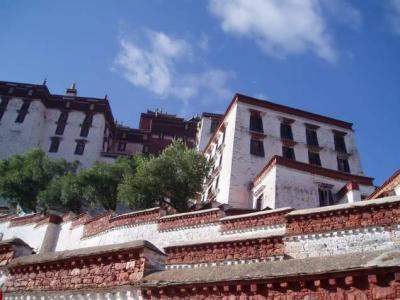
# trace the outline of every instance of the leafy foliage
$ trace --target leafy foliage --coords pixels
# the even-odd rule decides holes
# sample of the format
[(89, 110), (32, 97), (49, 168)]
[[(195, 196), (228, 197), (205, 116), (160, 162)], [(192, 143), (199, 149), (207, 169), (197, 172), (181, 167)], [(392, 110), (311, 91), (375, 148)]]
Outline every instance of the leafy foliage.
[(56, 160), (48, 158), (43, 151), (35, 149), (20, 155), (14, 155), (4, 160), (0, 161), (0, 196), (9, 200), (12, 205), (18, 205), (25, 211), (31, 211), (35, 212), (37, 208), (37, 198), (39, 193), (47, 188), (51, 181), (67, 174), (75, 171), (77, 167), (77, 163), (69, 163), (62, 159)]
[(210, 164), (203, 155), (192, 149), (188, 149), (182, 142), (174, 141), (159, 157), (142, 158), (138, 162), (137, 170), (135, 174), (125, 176), (118, 190), (119, 199), (131, 207), (138, 208), (148, 208), (167, 201), (179, 211), (183, 212), (188, 210), (188, 200), (194, 198), (202, 189), (202, 184), (210, 169)]
[(210, 169), (210, 164), (203, 155), (194, 150), (188, 148), (181, 142), (175, 141), (158, 157), (148, 157), (140, 155), (120, 158), (114, 164), (98, 163), (77, 173), (77, 163), (69, 163), (64, 160), (56, 160), (48, 158), (42, 150), (31, 150), (22, 155), (15, 155), (0, 162), (0, 196), (9, 200), (12, 205), (20, 205), (24, 211), (35, 211), (39, 208), (44, 210), (71, 211), (78, 213), (90, 206), (107, 210), (116, 210), (118, 199), (133, 209), (147, 208), (167, 202), (180, 211), (186, 211), (188, 207), (188, 200), (194, 198), (202, 189), (202, 184)]

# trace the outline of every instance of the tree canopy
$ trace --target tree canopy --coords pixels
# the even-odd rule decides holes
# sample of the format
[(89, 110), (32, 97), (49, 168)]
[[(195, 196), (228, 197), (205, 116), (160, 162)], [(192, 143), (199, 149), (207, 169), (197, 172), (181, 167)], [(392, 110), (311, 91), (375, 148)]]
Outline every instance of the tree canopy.
[(14, 155), (6, 159), (0, 161), (0, 195), (10, 201), (10, 204), (15, 206), (18, 205), (25, 211), (31, 211), (36, 212), (37, 208), (37, 201), (39, 193), (47, 188), (51, 181), (64, 176), (69, 173), (74, 173), (77, 167), (77, 163), (69, 163), (62, 159), (51, 159), (47, 157), (43, 151), (35, 149), (27, 152), (21, 155)]
[(210, 168), (210, 164), (203, 155), (195, 150), (187, 148), (182, 142), (174, 141), (171, 145), (163, 151), (160, 156), (153, 158), (141, 158), (138, 162), (136, 173), (133, 175), (128, 174), (123, 180), (118, 189), (118, 193), (119, 199), (129, 206), (136, 208), (145, 208), (152, 207), (166, 201), (179, 211), (183, 212), (188, 210), (188, 200), (196, 197), (197, 193), (201, 192), (204, 178), (208, 175)]
[(57, 160), (48, 158), (42, 150), (32, 150), (20, 155), (14, 155), (0, 162), (0, 196), (9, 200), (11, 205), (18, 205), (25, 211), (49, 210), (81, 212), (91, 207), (114, 211), (119, 201), (132, 209), (140, 209), (168, 203), (179, 211), (183, 212), (188, 210), (188, 200), (195, 198), (202, 189), (202, 184), (210, 169), (210, 164), (202, 154), (192, 149), (188, 149), (182, 142), (175, 141), (161, 153), (158, 157), (138, 155), (118, 158), (116, 162), (111, 164), (98, 162), (91, 167), (77, 172), (77, 163), (69, 163), (61, 159)]

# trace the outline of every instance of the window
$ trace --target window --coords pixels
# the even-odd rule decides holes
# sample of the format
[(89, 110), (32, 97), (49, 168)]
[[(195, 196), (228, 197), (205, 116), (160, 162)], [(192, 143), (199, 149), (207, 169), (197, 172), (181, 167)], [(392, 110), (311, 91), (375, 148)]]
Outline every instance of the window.
[(264, 141), (260, 140), (251, 139), (250, 149), (250, 153), (253, 155), (257, 156), (264, 157), (264, 147), (263, 142)]
[(126, 143), (122, 142), (121, 141), (118, 145), (118, 151), (125, 151), (126, 149)]
[(24, 100), (22, 105), (20, 109), (18, 111), (18, 115), (15, 121), (17, 123), (23, 123), (27, 113), (30, 105), (30, 101), (26, 100)]
[(335, 134), (334, 137), (335, 150), (338, 152), (345, 153), (347, 153), (346, 145), (345, 144), (344, 135), (342, 134)]
[(225, 141), (226, 131), (225, 129), (222, 134), (222, 139), (221, 144), (224, 144)]
[(93, 115), (91, 114), (86, 114), (85, 118), (81, 127), (80, 137), (87, 137), (89, 133), (89, 130), (92, 124), (93, 119)]
[(52, 139), (51, 137), (50, 149), (49, 147), (49, 152), (55, 153), (59, 151), (58, 150), (60, 142), (60, 138), (54, 137)]
[(332, 190), (328, 188), (324, 188), (320, 187), (318, 189), (319, 203), (320, 207), (325, 206), (332, 205), (334, 204), (333, 193), (332, 195)]
[(306, 137), (307, 145), (314, 146), (319, 146), (318, 141), (317, 134), (316, 130), (308, 128), (306, 128)]
[(313, 165), (321, 166), (321, 162), (319, 153), (311, 152), (309, 150), (308, 155), (309, 159), (309, 163)]
[(220, 156), (218, 166), (221, 166), (222, 164), (222, 160), (223, 156), (221, 154)]
[(292, 129), (290, 124), (282, 123), (281, 122), (280, 128), (281, 138), (289, 140), (293, 140), (293, 136)]
[(263, 132), (263, 124), (261, 116), (259, 112), (253, 111), (252, 110), (250, 117), (250, 130), (253, 131), (259, 132)]
[(257, 198), (256, 203), (256, 209), (258, 210), (262, 210), (263, 200), (263, 194), (262, 194)]
[(3, 97), (1, 98), (2, 100), (0, 104), (0, 120), (1, 120), (6, 110), (7, 106), (9, 102), (9, 98)]
[(68, 117), (68, 112), (66, 111), (62, 111), (60, 115), (57, 123), (57, 127), (55, 132), (57, 135), (61, 135), (65, 132), (64, 131)]
[(212, 133), (216, 130), (218, 125), (219, 125), (219, 119), (213, 119), (211, 120), (210, 133)]
[(83, 155), (85, 147), (85, 142), (87, 141), (83, 140), (78, 140), (75, 142), (77, 142), (74, 154), (79, 155)]
[(295, 153), (293, 148), (291, 147), (283, 146), (282, 149), (282, 153), (283, 157), (291, 160), (295, 160)]
[(219, 184), (219, 175), (216, 179), (215, 184), (215, 189), (217, 189)]
[(350, 170), (348, 160), (343, 158), (337, 158), (338, 170), (343, 172), (350, 173)]
[(89, 133), (90, 125), (83, 124), (81, 128), (80, 136), (83, 137), (87, 137)]
[(68, 111), (62, 111), (59, 117), (58, 122), (59, 123), (66, 123), (68, 119)]

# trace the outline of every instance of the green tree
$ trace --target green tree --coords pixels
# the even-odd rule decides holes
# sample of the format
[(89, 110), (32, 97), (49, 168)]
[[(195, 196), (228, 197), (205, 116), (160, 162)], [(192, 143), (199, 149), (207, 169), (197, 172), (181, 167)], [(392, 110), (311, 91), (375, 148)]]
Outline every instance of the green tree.
[(39, 193), (47, 188), (50, 183), (54, 179), (75, 171), (77, 167), (77, 163), (69, 163), (62, 159), (57, 160), (48, 158), (44, 152), (35, 148), (21, 155), (14, 155), (4, 160), (0, 161), (0, 196), (8, 200), (14, 206), (19, 205), (24, 211), (33, 212), (37, 212), (37, 197)]
[(92, 167), (82, 170), (77, 174), (70, 173), (65, 176), (57, 178), (51, 182), (47, 189), (43, 191), (38, 195), (39, 203), (44, 209), (54, 209), (60, 211), (71, 210), (78, 213), (90, 206), (107, 210), (115, 210), (117, 205), (117, 188), (125, 174), (131, 174), (135, 172), (136, 166), (136, 157), (121, 157), (113, 164), (96, 162)]
[(134, 172), (135, 168), (135, 158), (122, 158), (117, 160), (114, 164), (102, 163), (97, 163), (90, 168), (87, 169), (80, 172), (78, 176), (80, 184), (82, 187), (82, 195), (87, 202), (93, 206), (99, 206), (107, 210), (116, 210), (118, 200), (117, 193), (117, 189), (123, 178), (124, 174)]
[(136, 173), (124, 176), (123, 180), (118, 189), (118, 198), (132, 208), (147, 208), (159, 205), (163, 202), (168, 202), (179, 211), (183, 212), (188, 210), (188, 200), (194, 198), (198, 193), (202, 191), (202, 184), (209, 172), (211, 165), (202, 154), (192, 149), (188, 149), (182, 142), (174, 141), (171, 145), (162, 152), (161, 156), (148, 158), (142, 157), (137, 161)]
[(79, 179), (78, 175), (73, 173), (69, 173), (64, 176), (58, 177), (52, 180), (47, 187), (39, 193), (37, 198), (39, 207), (46, 211), (50, 209), (63, 212), (66, 211), (71, 211), (78, 214), (82, 212), (85, 202), (83, 195), (83, 188)]

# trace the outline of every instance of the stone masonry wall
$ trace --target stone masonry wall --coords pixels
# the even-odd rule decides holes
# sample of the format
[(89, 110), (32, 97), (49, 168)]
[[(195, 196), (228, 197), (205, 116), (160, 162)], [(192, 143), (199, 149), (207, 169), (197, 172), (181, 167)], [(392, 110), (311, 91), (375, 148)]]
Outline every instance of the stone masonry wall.
[(269, 280), (241, 280), (236, 282), (195, 284), (171, 286), (145, 289), (143, 292), (144, 299), (205, 299), (214, 300), (218, 299), (241, 300), (293, 300), (302, 299), (306, 300), (327, 299), (356, 300), (379, 299), (399, 299), (400, 295), (400, 278), (399, 273), (389, 272), (385, 274), (379, 274), (379, 272), (368, 271), (356, 274), (344, 273), (292, 278)]
[(35, 264), (20, 266), (14, 266), (9, 269), (10, 276), (6, 284), (6, 292), (41, 290), (72, 290), (86, 288), (108, 287), (134, 283), (138, 281), (143, 277), (145, 264), (145, 260), (139, 252), (125, 251), (123, 252), (115, 252), (104, 255), (98, 255), (89, 257), (64, 260), (39, 264)]
[(168, 256), (167, 264), (204, 263), (223, 261), (258, 259), (262, 259), (275, 256), (284, 256), (284, 247), (282, 237), (261, 238), (245, 239), (244, 240), (204, 243), (192, 245), (176, 246), (165, 248), (165, 251)]

